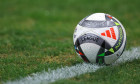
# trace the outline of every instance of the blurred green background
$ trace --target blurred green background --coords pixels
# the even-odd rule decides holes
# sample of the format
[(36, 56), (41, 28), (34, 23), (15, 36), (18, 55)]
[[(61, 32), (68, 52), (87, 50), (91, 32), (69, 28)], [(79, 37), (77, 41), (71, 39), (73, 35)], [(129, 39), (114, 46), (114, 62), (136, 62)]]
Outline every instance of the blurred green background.
[(17, 79), (20, 77), (24, 77), (33, 73), (41, 71), (45, 69), (47, 72), (48, 68), (55, 69), (62, 66), (70, 66), (79, 63), (83, 62), (75, 53), (73, 47), (73, 43), (72, 38), (74, 29), (80, 20), (86, 16), (91, 15), (89, 14), (100, 12), (109, 14), (117, 18), (124, 26), (126, 30), (127, 34), (127, 50), (131, 47), (135, 47), (140, 45), (140, 26), (139, 28), (140, 20), (140, 0), (0, 0), (0, 81), (4, 81)]

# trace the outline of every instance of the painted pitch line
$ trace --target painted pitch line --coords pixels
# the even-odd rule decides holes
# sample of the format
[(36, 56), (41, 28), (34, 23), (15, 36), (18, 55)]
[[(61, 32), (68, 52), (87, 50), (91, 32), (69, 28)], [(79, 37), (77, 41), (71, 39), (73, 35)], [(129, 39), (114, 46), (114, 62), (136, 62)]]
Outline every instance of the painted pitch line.
[[(103, 67), (103, 66), (96, 65), (94, 64), (89, 64), (84, 63), (80, 64), (77, 64), (73, 66), (69, 67), (66, 66), (66, 67), (59, 68), (55, 70), (48, 70), (48, 72), (42, 71), (44, 72), (34, 73), (30, 76), (28, 76), (24, 78), (22, 78), (18, 80), (12, 81), (8, 81), (3, 84), (45, 84), (56, 81), (57, 80), (69, 78), (79, 75), (89, 72), (94, 72), (99, 69)], [(140, 47), (138, 48), (133, 48), (129, 50), (124, 52), (122, 56), (113, 64), (117, 65), (115, 64), (125, 63), (127, 61), (131, 61), (135, 59), (140, 59)]]

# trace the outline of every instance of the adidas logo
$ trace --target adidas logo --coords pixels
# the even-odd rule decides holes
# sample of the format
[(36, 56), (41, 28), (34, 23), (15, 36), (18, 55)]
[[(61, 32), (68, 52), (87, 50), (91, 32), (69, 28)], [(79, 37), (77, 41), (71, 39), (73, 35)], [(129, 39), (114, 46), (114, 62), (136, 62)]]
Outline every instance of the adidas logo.
[(116, 40), (116, 35), (114, 29), (115, 28), (110, 28), (110, 30), (106, 30), (106, 31), (100, 34), (103, 36), (107, 36), (108, 37)]

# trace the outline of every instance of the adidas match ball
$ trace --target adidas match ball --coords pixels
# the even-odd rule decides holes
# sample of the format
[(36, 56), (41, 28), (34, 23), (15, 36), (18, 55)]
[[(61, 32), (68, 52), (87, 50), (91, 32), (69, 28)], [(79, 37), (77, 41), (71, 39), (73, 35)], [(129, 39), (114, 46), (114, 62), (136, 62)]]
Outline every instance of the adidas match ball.
[(86, 17), (82, 20), (79, 23), (76, 27), (74, 32), (73, 37), (74, 47), (78, 55), (86, 62), (101, 64), (111, 64), (117, 60), (120, 57), (124, 50), (126, 42), (126, 33), (124, 28), (122, 24), (114, 17), (108, 14), (102, 13), (95, 13)]

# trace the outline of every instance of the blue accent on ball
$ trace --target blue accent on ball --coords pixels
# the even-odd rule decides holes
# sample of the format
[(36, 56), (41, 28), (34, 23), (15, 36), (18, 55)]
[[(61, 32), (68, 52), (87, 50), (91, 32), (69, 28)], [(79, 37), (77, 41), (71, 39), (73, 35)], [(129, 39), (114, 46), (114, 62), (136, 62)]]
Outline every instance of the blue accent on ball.
[(76, 45), (75, 47), (74, 45), (75, 51), (77, 49)]

